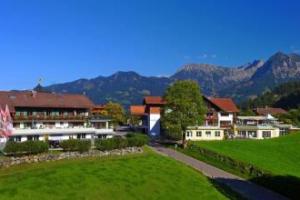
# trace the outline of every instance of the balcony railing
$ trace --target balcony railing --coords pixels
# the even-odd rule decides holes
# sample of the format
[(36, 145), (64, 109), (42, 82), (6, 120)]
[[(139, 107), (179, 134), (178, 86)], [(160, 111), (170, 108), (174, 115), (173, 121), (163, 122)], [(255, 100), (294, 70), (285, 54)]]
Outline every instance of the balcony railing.
[(21, 116), (15, 116), (13, 117), (14, 121), (21, 121), (42, 120), (84, 120), (88, 118), (86, 116), (78, 115), (60, 115), (56, 116), (46, 115), (33, 115), (25, 116), (19, 115)]

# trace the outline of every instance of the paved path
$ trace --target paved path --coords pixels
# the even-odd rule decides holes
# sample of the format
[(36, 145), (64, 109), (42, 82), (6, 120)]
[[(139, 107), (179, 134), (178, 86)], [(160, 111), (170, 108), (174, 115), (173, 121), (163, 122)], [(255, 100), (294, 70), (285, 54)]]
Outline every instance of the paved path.
[(204, 174), (206, 176), (215, 180), (228, 186), (233, 190), (249, 200), (284, 200), (288, 199), (284, 197), (261, 186), (255, 184), (232, 174), (210, 165), (179, 152), (175, 150), (158, 145), (153, 145), (152, 148), (160, 154), (171, 157), (190, 166)]

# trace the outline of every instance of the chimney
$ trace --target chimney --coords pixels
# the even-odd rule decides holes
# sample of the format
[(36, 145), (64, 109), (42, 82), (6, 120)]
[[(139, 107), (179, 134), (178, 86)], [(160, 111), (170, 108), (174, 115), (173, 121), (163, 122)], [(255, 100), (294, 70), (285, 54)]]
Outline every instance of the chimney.
[(36, 98), (37, 94), (37, 91), (34, 90), (30, 91), (32, 92), (32, 97), (35, 98)]

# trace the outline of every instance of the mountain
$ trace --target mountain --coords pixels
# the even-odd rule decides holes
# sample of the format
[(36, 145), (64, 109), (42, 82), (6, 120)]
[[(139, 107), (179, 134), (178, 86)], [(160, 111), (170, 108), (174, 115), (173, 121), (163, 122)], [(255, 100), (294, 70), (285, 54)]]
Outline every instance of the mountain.
[(233, 97), (238, 100), (242, 100), (246, 97), (255, 97), (261, 93), (269, 91), (273, 88), (281, 84), (286, 82), (300, 79), (300, 56), (296, 54), (289, 54), (289, 55), (279, 52), (269, 58), (264, 64), (264, 65), (257, 69), (253, 75), (249, 80), (244, 80), (233, 88), (230, 88), (230, 91), (225, 91)]
[(182, 80), (189, 79), (197, 81), (205, 95), (214, 96), (233, 97), (238, 103), (248, 98), (254, 98), (263, 93), (269, 91), (279, 84), (294, 80), (300, 80), (300, 56), (296, 54), (286, 54), (279, 52), (272, 56), (265, 62), (261, 60), (257, 60), (238, 67), (228, 67), (206, 64), (188, 64), (183, 66), (173, 75), (169, 77), (148, 77), (140, 75), (134, 72), (119, 72), (107, 77), (99, 76), (92, 79), (81, 79), (71, 82), (52, 85), (42, 88), (52, 92), (73, 93), (86, 94), (96, 103), (102, 104), (111, 101), (119, 102), (127, 107), (132, 104), (136, 104), (141, 103), (143, 96), (148, 95), (162, 95), (167, 87), (173, 82), (177, 80)]
[(265, 93), (261, 95), (254, 99), (249, 99), (241, 104), (242, 108), (246, 109), (247, 108), (266, 107), (264, 106), (276, 107), (280, 107), (288, 110), (290, 109), (294, 109), (299, 108), (300, 104), (300, 81), (289, 81), (291, 82), (284, 83)]
[(205, 64), (193, 64), (185, 65), (174, 74), (171, 78), (173, 81), (176, 80), (192, 79), (197, 81), (206, 95), (211, 95), (213, 96), (221, 94), (223, 91), (236, 85), (242, 81), (249, 80), (253, 75), (265, 62), (258, 60), (236, 68), (231, 68), (213, 65)]
[(141, 103), (143, 96), (150, 95), (162, 95), (167, 86), (171, 83), (170, 79), (162, 77), (148, 77), (142, 76), (134, 72), (119, 72), (107, 77), (100, 76), (96, 78), (92, 79), (80, 79), (72, 82), (52, 85), (44, 88), (45, 89), (52, 92), (73, 93), (84, 94), (91, 98), (91, 100), (98, 104), (102, 104), (110, 101), (119, 102), (127, 107), (133, 103)]

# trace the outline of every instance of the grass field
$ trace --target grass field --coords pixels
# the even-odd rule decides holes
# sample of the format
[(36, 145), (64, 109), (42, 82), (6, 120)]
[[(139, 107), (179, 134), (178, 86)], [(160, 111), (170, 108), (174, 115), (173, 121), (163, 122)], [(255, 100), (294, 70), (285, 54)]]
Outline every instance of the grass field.
[(227, 199), (227, 197), (217, 190), (209, 180), (199, 173), (188, 167), (169, 158), (156, 154), (147, 149), (145, 154), (139, 155), (133, 155), (124, 157), (102, 158), (95, 158), (75, 160), (66, 160), (48, 163), (35, 164), (19, 166), (0, 170), (0, 199), (20, 199), (24, 200), (28, 199), (32, 200), (37, 199), (53, 199), (57, 200), (62, 199), (99, 199), (103, 200), (110, 199), (173, 199)]
[(269, 171), (277, 175), (288, 175), (293, 176), (300, 177), (300, 134), (294, 134), (283, 137), (273, 139), (263, 140), (234, 140), (206, 142), (195, 142), (195, 144), (208, 149), (244, 162), (250, 163), (258, 167)]

